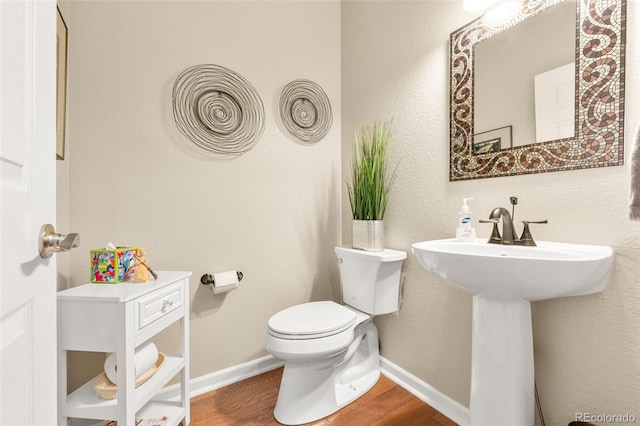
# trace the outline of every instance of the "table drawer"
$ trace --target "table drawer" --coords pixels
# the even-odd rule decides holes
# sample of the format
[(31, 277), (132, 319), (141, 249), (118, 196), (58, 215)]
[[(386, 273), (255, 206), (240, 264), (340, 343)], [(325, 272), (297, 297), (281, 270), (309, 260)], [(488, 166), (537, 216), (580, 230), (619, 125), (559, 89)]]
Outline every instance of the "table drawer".
[(139, 299), (135, 301), (136, 320), (135, 333), (137, 335), (147, 327), (161, 320), (170, 313), (179, 309), (183, 309), (184, 303), (184, 286), (183, 282), (177, 282)]

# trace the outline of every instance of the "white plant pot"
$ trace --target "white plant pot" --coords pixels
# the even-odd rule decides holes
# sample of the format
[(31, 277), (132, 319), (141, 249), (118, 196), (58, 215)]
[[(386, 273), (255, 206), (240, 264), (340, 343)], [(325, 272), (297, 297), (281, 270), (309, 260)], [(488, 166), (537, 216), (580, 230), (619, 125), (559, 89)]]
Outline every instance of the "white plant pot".
[(384, 251), (384, 220), (360, 220), (352, 219), (352, 247), (355, 249), (360, 249), (368, 251)]

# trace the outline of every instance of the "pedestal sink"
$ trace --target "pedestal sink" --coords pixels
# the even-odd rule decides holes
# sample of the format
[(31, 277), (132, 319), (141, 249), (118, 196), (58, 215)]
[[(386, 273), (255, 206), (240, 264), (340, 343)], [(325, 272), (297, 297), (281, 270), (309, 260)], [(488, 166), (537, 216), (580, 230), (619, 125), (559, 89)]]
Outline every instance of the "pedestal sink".
[(422, 266), (429, 271), (462, 288), (473, 296), (472, 357), (472, 370), (470, 412), (470, 426), (534, 426), (534, 362), (530, 302), (560, 297), (592, 294), (603, 291), (609, 279), (613, 257), (612, 248), (604, 246), (539, 242), (537, 247), (529, 247), (489, 244), (485, 241), (459, 242), (453, 239), (418, 242), (412, 245), (412, 250)]

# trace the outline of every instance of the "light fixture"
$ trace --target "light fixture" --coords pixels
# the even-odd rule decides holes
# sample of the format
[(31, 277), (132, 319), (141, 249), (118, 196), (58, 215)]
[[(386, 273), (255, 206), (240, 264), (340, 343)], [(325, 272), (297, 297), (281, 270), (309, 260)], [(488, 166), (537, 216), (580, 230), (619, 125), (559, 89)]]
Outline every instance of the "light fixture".
[(516, 19), (521, 7), (520, 0), (500, 0), (492, 9), (486, 12), (483, 19), (486, 24), (492, 26), (496, 26), (503, 25), (508, 22)]
[(501, 0), (463, 0), (463, 7), (464, 11), (469, 12), (473, 12), (483, 10), (488, 8), (499, 2)]

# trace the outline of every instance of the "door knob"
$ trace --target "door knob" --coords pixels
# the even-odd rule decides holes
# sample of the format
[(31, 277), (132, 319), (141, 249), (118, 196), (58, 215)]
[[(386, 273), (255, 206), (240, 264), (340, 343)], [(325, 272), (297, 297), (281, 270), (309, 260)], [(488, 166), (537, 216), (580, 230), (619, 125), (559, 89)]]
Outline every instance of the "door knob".
[(41, 258), (50, 258), (54, 253), (59, 252), (69, 251), (70, 249), (78, 246), (80, 242), (80, 235), (76, 233), (72, 233), (64, 235), (55, 232), (55, 228), (50, 224), (46, 224), (41, 227), (38, 240), (38, 247)]

